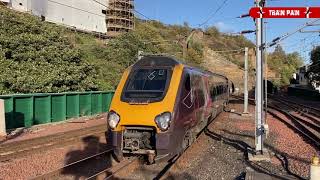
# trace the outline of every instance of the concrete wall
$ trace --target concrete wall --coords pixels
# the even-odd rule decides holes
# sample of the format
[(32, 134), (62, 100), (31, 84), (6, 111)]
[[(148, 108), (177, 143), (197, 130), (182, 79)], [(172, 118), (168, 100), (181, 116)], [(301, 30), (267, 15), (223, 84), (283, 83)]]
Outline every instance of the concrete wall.
[(41, 16), (45, 17), (45, 20), (54, 23), (66, 25), (70, 27), (75, 27), (76, 29), (103, 33), (107, 33), (106, 20), (106, 15), (102, 11), (107, 9), (108, 0), (96, 0), (97, 2), (90, 0), (11, 0), (9, 4), (13, 9), (20, 11), (27, 11), (37, 16)]
[(11, 0), (11, 5), (13, 9), (20, 11), (28, 11), (29, 4), (29, 0)]

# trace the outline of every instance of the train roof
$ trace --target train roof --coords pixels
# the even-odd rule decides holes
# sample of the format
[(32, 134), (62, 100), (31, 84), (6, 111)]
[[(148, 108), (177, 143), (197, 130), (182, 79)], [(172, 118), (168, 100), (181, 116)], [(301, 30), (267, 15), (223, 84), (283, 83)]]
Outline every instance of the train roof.
[(223, 75), (215, 73), (212, 72), (207, 70), (203, 70), (199, 68), (193, 67), (182, 62), (173, 57), (162, 55), (147, 55), (145, 56), (144, 56), (138, 61), (133, 65), (133, 68), (146, 67), (158, 66), (167, 67), (173, 67), (177, 65), (181, 64), (190, 69), (197, 72), (202, 73), (207, 75), (218, 76), (227, 80), (229, 79)]
[(167, 66), (172, 67), (177, 65), (182, 64), (181, 62), (176, 59), (172, 57), (167, 56), (153, 55), (146, 55), (148, 56), (144, 56), (132, 66), (135, 67), (142, 67), (159, 66)]

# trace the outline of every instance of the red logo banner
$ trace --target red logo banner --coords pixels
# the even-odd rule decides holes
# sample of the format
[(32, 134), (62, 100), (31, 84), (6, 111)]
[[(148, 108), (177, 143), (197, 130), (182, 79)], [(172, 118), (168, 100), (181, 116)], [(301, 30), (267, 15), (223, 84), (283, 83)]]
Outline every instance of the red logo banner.
[(250, 9), (250, 16), (254, 18), (320, 18), (320, 7), (266, 7), (262, 8), (256, 7), (254, 7)]

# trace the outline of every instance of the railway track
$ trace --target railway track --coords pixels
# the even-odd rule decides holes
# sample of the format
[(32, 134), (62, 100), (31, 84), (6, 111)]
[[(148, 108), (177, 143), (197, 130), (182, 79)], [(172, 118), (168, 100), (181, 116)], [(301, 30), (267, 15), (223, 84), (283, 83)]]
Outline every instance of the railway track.
[(131, 166), (136, 167), (135, 165), (139, 164), (141, 160), (141, 159), (140, 155), (139, 157), (135, 157), (126, 159), (120, 163), (112, 167), (107, 168), (93, 175), (86, 179), (89, 180), (97, 180), (102, 179), (107, 180), (115, 178), (116, 175), (117, 177), (117, 174), (123, 171), (125, 173), (127, 173), (128, 172), (126, 168), (130, 169)]
[[(268, 102), (268, 113), (276, 117), (292, 129), (304, 137), (311, 144), (320, 149), (320, 117), (319, 119), (320, 112), (317, 108), (309, 106), (288, 100), (284, 99), (283, 97), (273, 96), (271, 95)], [(255, 99), (249, 99), (250, 104), (255, 104)], [(233, 96), (234, 98), (243, 100), (243, 97)]]
[[(74, 178), (69, 176), (74, 176), (76, 175), (76, 171), (81, 171), (80, 166), (87, 168), (91, 165), (97, 163), (98, 163), (104, 159), (100, 158), (106, 156), (111, 153), (112, 149), (108, 149), (108, 150), (102, 152), (88, 157), (77, 161), (67, 165), (60, 168), (39, 176), (32, 178), (34, 180), (55, 179), (72, 179)], [(140, 163), (140, 157), (130, 157), (132, 158), (127, 158), (123, 161), (120, 163), (112, 162), (115, 164), (113, 165), (109, 165), (105, 167), (100, 170), (96, 171), (91, 174), (87, 174), (86, 178), (82, 178), (84, 179), (91, 180), (98, 180), (102, 179), (106, 180), (109, 179), (113, 179), (119, 172), (123, 171), (128, 167), (136, 163)], [(64, 174), (64, 172), (68, 172), (69, 171), (73, 171), (73, 175)]]
[(7, 161), (11, 159), (16, 158), (23, 157), (38, 152), (42, 152), (53, 148), (57, 148), (76, 143), (80, 143), (84, 137), (92, 136), (103, 137), (105, 136), (106, 126), (104, 125), (100, 125), (81, 130), (77, 130), (71, 131), (67, 133), (62, 133), (33, 139), (20, 141), (19, 142), (5, 143), (0, 145), (0, 162)]
[(318, 121), (320, 121), (320, 113), (320, 109), (315, 107), (306, 105), (301, 103), (295, 102), (291, 100), (285, 98), (281, 96), (272, 96), (271, 94), (270, 98), (276, 101), (281, 102), (293, 108), (300, 113), (304, 113), (307, 116), (315, 118), (319, 119)]
[[(78, 167), (84, 163), (86, 163), (90, 161), (91, 160), (99, 160), (100, 162), (100, 158), (98, 157), (104, 156), (112, 151), (112, 149), (108, 149), (108, 150), (102, 152), (85, 158), (74, 162), (66, 165), (62, 167), (52, 171), (45, 174), (40, 175), (31, 179), (35, 180), (52, 179), (58, 179), (62, 176), (64, 172), (73, 171), (75, 171), (70, 169), (78, 169)], [(62, 179), (61, 177), (60, 179)], [(92, 177), (93, 179), (93, 176)]]
[[(301, 135), (310, 142), (310, 144), (314, 145), (318, 148), (320, 148), (320, 137), (318, 133), (317, 134), (305, 124), (299, 119), (292, 115), (291, 114), (291, 113), (286, 110), (283, 110), (282, 107), (275, 105), (268, 105), (268, 107), (272, 109), (269, 109), (268, 112), (274, 116), (278, 117), (278, 118), (292, 129)], [(280, 117), (278, 113), (284, 114), (286, 118)]]
[(297, 131), (305, 137), (312, 143), (310, 144), (316, 145), (319, 149), (320, 147), (320, 120), (317, 113), (316, 114), (317, 109), (315, 108), (304, 105), (294, 102), (287, 100), (285, 100), (281, 98), (276, 97), (270, 99), (268, 106), (269, 107), (285, 115), (287, 119), (291, 121), (292, 122), (289, 122), (295, 129)]

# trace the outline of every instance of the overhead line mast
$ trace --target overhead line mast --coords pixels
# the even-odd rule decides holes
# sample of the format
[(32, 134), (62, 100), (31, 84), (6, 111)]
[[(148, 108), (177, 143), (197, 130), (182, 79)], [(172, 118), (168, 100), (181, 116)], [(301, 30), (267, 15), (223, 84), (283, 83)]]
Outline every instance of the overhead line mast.
[[(255, 142), (256, 146), (255, 148), (256, 154), (263, 154), (264, 146), (263, 139), (264, 141), (265, 129), (265, 121), (263, 113), (263, 81), (263, 53), (264, 49), (263, 42), (263, 33), (264, 35), (263, 29), (263, 25), (264, 27), (262, 15), (261, 13), (261, 18), (256, 18), (256, 59), (256, 86), (255, 90), (256, 102), (256, 113), (255, 117), (256, 119), (255, 128), (256, 126), (255, 135)], [(257, 7), (262, 8), (265, 6), (265, 0), (256, 0), (256, 3), (255, 1)]]

